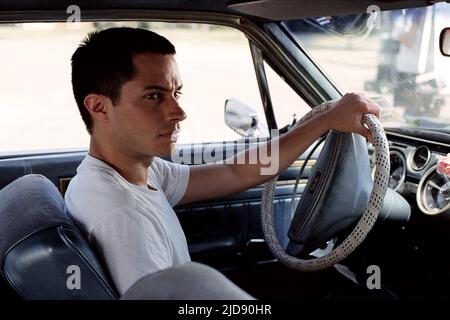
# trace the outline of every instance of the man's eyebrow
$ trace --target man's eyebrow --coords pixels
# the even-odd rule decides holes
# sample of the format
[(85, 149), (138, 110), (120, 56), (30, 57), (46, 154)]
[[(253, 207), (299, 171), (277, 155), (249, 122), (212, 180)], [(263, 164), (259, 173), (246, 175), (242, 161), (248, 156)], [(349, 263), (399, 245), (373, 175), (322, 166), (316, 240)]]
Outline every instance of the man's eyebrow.
[[(155, 90), (167, 91), (165, 92), (170, 91), (170, 88), (165, 87), (160, 85), (148, 85), (144, 87), (144, 91), (149, 90)], [(178, 86), (176, 90), (178, 91), (179, 89), (180, 91), (183, 86), (182, 84)]]

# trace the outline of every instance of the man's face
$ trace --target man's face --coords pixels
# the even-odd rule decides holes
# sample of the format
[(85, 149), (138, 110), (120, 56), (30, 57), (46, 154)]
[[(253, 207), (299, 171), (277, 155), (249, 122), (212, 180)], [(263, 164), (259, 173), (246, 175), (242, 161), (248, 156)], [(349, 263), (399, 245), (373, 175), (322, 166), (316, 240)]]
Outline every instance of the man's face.
[(121, 149), (134, 157), (168, 156), (175, 144), (179, 127), (179, 122), (185, 119), (186, 115), (179, 105), (178, 101), (182, 85), (178, 68), (173, 55), (165, 55), (152, 53), (136, 54), (133, 59), (135, 70), (135, 78), (123, 84), (118, 102), (111, 109), (111, 126), (113, 137)]

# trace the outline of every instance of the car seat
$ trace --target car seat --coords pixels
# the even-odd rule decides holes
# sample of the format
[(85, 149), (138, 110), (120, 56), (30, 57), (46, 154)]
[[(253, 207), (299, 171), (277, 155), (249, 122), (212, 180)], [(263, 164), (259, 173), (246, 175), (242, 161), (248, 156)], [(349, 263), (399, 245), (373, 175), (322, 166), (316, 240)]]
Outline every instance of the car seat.
[(32, 174), (24, 176), (12, 182), (0, 191), (0, 271), (4, 278), (23, 299), (80, 299), (87, 300), (91, 299), (102, 300), (116, 299), (117, 295), (111, 281), (81, 232), (67, 214), (67, 210), (63, 198), (53, 183), (44, 176)]

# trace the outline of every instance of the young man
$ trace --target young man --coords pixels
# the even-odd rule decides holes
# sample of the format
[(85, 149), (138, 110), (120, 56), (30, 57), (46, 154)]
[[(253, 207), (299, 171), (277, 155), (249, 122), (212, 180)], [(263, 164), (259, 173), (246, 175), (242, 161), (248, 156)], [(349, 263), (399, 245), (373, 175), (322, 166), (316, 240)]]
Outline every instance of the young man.
[[(190, 261), (186, 240), (178, 220), (172, 208), (177, 204), (186, 203), (233, 194), (269, 180), (272, 176), (260, 175), (262, 164), (214, 164), (189, 167), (164, 161), (160, 157), (169, 156), (175, 144), (180, 125), (186, 116), (178, 101), (182, 84), (175, 58), (175, 48), (168, 40), (150, 31), (127, 28), (113, 28), (90, 35), (76, 51), (72, 58), (72, 81), (74, 94), (82, 117), (91, 136), (89, 153), (79, 166), (76, 175), (70, 184), (65, 197), (69, 211), (88, 237), (106, 263), (118, 290), (122, 294), (138, 279), (153, 272)], [(283, 171), (321, 135), (331, 129), (348, 132), (357, 132), (370, 139), (370, 133), (361, 123), (362, 114), (367, 113), (379, 114), (379, 107), (360, 94), (347, 94), (328, 112), (320, 115), (279, 138), (279, 171)]]

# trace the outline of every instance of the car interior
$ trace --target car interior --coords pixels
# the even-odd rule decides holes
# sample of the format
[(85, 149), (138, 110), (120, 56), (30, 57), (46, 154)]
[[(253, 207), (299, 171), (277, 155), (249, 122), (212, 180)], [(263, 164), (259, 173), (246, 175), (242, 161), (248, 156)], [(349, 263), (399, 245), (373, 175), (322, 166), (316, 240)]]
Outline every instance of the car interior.
[[(387, 78), (381, 57), (367, 78), (345, 75), (348, 60), (343, 61), (337, 48), (330, 50), (326, 35), (347, 41), (338, 49), (348, 52), (364, 46), (364, 52), (373, 51), (375, 56), (385, 57), (383, 31), (375, 30), (375, 36), (356, 35), (364, 39), (382, 39), (375, 45), (356, 41), (349, 28), (365, 27), (371, 12), (366, 9), (375, 4), (387, 18), (411, 9), (434, 11), (437, 18), (450, 4), (438, 1), (431, 5), (426, 0), (394, 1), (259, 1), (220, 0), (214, 1), (115, 1), (78, 1), (77, 5), (81, 10), (81, 30), (72, 30), (75, 46), (86, 32), (121, 25), (167, 30), (169, 37), (177, 32), (181, 35), (180, 64), (183, 72), (182, 53), (196, 48), (205, 58), (194, 57), (200, 65), (209, 61), (206, 55), (218, 58), (202, 72), (213, 71), (234, 59), (235, 47), (214, 56), (212, 44), (201, 45), (185, 36), (188, 32), (211, 30), (227, 35), (225, 27), (240, 32), (248, 53), (247, 63), (253, 80), (252, 89), (242, 88), (251, 98), (242, 98), (239, 94), (239, 77), (229, 65), (230, 75), (225, 77), (220, 89), (225, 92), (219, 99), (207, 119), (201, 119), (211, 132), (211, 138), (199, 133), (198, 138), (180, 143), (185, 164), (208, 163), (207, 150), (217, 150), (228, 156), (265, 141), (271, 128), (285, 133), (313, 108), (328, 100), (339, 99), (348, 89), (346, 82), (350, 78), (381, 105), (383, 117), (396, 116), (401, 109), (400, 124), (387, 117), (381, 119), (386, 139), (385, 174), (386, 193), (380, 203), (378, 218), (365, 238), (350, 254), (328, 268), (313, 272), (293, 270), (285, 266), (269, 248), (261, 216), (267, 185), (260, 185), (224, 198), (176, 206), (175, 210), (186, 236), (191, 260), (214, 268), (252, 296), (259, 299), (298, 299), (329, 300), (342, 298), (355, 299), (448, 299), (450, 280), (450, 177), (436, 172), (438, 161), (450, 152), (450, 118), (444, 90), (425, 81), (422, 87), (417, 80), (410, 103), (422, 103), (414, 108), (391, 106), (390, 99), (396, 99), (398, 82)], [(58, 118), (36, 110), (45, 109), (45, 100), (33, 106), (33, 118), (26, 121), (27, 108), (16, 117), (8, 115), (7, 109), (33, 103), (34, 97), (16, 95), (19, 102), (14, 103), (14, 97), (5, 100), (0, 109), (6, 115), (0, 125), (8, 128), (0, 142), (0, 296), (13, 300), (93, 299), (98, 300), (115, 300), (120, 298), (108, 273), (108, 267), (99, 259), (86, 238), (71, 218), (64, 203), (64, 193), (89, 149), (85, 138), (77, 145), (64, 144), (73, 136), (60, 130), (71, 130), (69, 122), (80, 121), (74, 102), (68, 107), (74, 110), (70, 116)], [(272, 182), (274, 231), (281, 246), (297, 258), (310, 259), (324, 256), (343, 243), (360, 219), (362, 209), (366, 207), (380, 165), (378, 143), (371, 143), (354, 134), (343, 135), (331, 132), (318, 140)], [(38, 33), (50, 32), (45, 25), (54, 24), (56, 32), (65, 33), (61, 26), (68, 23), (70, 1), (30, 0), (18, 2), (7, 0), (0, 3), (0, 46), (0, 50), (14, 45), (28, 25), (37, 24), (30, 39), (40, 42)], [(296, 211), (308, 212), (310, 202), (320, 198), (320, 209), (310, 233), (296, 234), (291, 223), (305, 225), (307, 217)], [(438, 42), (427, 41), (431, 54), (445, 59), (438, 46), (441, 27), (434, 19), (432, 35)], [(83, 276), (81, 289), (69, 289), (71, 270), (68, 266), (76, 266)], [(381, 288), (368, 290), (371, 266), (377, 266), (381, 275)], [(52, 121), (61, 125), (45, 138), (36, 133)], [(55, 141), (60, 136), (62, 143), (33, 147), (33, 135), (42, 140)], [(19, 86), (21, 82), (12, 79), (5, 70), (3, 97), (9, 90), (7, 84)], [(321, 172), (333, 172), (333, 180), (322, 182)], [(21, 53), (16, 59), (33, 59), (33, 51)], [(213, 122), (213, 116), (228, 133), (226, 137), (215, 134), (223, 128)], [(186, 66), (186, 83), (195, 72), (193, 67)], [(54, 49), (47, 57), (51, 61), (64, 50)], [(281, 113), (284, 98), (293, 106)], [(207, 100), (210, 96), (193, 91), (200, 99)], [(6, 65), (11, 57), (4, 53), (0, 56)], [(339, 185), (355, 180), (348, 190)], [(355, 60), (355, 70), (367, 68)], [(201, 111), (193, 111), (192, 118), (201, 117)], [(65, 102), (74, 98), (65, 90)], [(43, 74), (47, 70), (36, 67), (36, 73)], [(323, 38), (313, 37), (323, 31)], [(45, 90), (40, 83), (35, 90)], [(16, 45), (17, 52), (26, 48)], [(341, 17), (335, 25), (333, 17)], [(60, 96), (56, 90), (50, 94)]]

